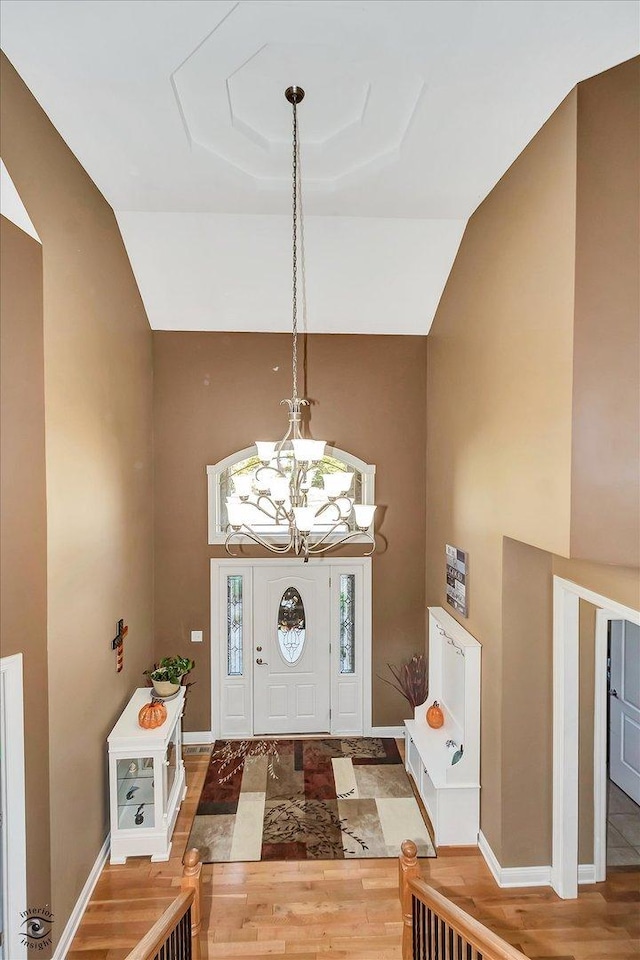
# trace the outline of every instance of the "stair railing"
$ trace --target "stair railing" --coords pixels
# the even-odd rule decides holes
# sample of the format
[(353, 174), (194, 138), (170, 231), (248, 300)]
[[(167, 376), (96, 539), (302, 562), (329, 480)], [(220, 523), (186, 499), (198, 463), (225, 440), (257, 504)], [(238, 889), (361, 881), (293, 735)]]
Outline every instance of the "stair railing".
[(421, 879), (416, 844), (406, 839), (402, 844), (399, 860), (399, 888), (403, 919), (402, 960), (527, 960), (526, 956), (449, 900)]
[(202, 866), (198, 850), (194, 848), (186, 852), (183, 861), (183, 874), (181, 880), (181, 892), (169, 906), (145, 936), (127, 956), (125, 960), (200, 960), (201, 956), (199, 935), (201, 924), (200, 897), (200, 878)]

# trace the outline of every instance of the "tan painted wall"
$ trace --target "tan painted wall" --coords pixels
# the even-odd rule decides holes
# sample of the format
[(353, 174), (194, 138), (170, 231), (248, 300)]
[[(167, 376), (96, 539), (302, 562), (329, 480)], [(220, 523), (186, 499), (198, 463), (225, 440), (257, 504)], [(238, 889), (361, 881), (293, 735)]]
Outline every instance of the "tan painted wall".
[[(149, 327), (113, 212), (6, 59), (2, 58), (2, 156), (43, 243), (46, 464), (47, 475), (49, 732), (52, 898), (56, 937), (62, 931), (109, 828), (105, 738), (152, 657), (152, 347)], [(111, 642), (120, 616), (130, 625), (123, 672), (117, 676)]]
[(549, 553), (505, 537), (503, 551), (502, 639), (503, 646), (502, 757), (502, 798), (503, 808), (501, 865), (505, 866), (520, 865), (543, 866), (550, 863), (552, 786), (552, 704), (550, 678), (552, 674), (552, 557)]
[[(551, 853), (551, 643), (552, 573), (567, 577), (638, 609), (638, 571), (629, 566), (638, 532), (636, 480), (637, 464), (637, 331), (630, 323), (639, 246), (627, 210), (620, 210), (620, 193), (631, 204), (638, 163), (630, 143), (634, 128), (621, 133), (637, 97), (635, 67), (622, 66), (574, 90), (513, 165), (470, 221), (429, 337), (427, 409), (428, 428), (427, 593), (429, 603), (444, 603), (443, 548), (448, 541), (470, 552), (470, 613), (465, 625), (483, 644), (481, 827), (503, 867), (549, 864)], [(581, 854), (588, 857), (592, 782), (589, 766), (589, 691), (594, 679), (582, 670)], [(602, 227), (604, 240), (621, 254), (613, 265), (610, 250), (603, 255), (604, 270), (595, 262), (602, 251), (596, 240)], [(595, 562), (566, 559), (572, 549), (585, 551)], [(621, 185), (610, 191), (610, 166)], [(622, 145), (614, 163), (611, 159), (611, 143)], [(604, 566), (612, 557), (627, 566)]]
[(470, 611), (464, 625), (483, 644), (481, 814), (482, 830), (503, 865), (503, 750), (505, 671), (510, 672), (510, 661), (504, 657), (502, 638), (503, 537), (524, 541), (551, 552), (569, 551), (569, 520), (575, 184), (576, 93), (561, 105), (470, 220), (429, 336), (427, 392), (427, 597), (430, 604), (445, 604), (444, 549), (447, 541), (470, 553)]
[[(278, 439), (286, 432), (286, 413), (278, 401), (291, 395), (291, 338), (286, 334), (154, 333), (155, 416), (155, 550), (156, 628), (160, 655), (177, 651), (191, 654), (197, 662), (185, 718), (186, 730), (210, 730), (209, 587), (209, 557), (225, 556), (224, 548), (207, 546), (207, 504), (206, 467), (262, 438)], [(311, 434), (377, 465), (376, 484), (378, 551), (373, 559), (374, 603), (374, 673), (386, 674), (386, 661), (398, 661), (425, 648), (424, 590), (425, 470), (425, 404), (426, 338), (311, 335), (306, 341), (306, 396), (311, 399)], [(374, 678), (374, 723), (397, 724), (407, 715), (406, 702), (382, 682)], [(206, 643), (196, 646), (188, 643), (191, 629), (204, 629)]]
[(581, 585), (601, 595), (637, 610), (640, 609), (640, 572), (637, 568), (598, 564), (593, 562), (565, 558), (556, 556), (553, 562), (553, 574)]
[(577, 222), (574, 354), (571, 556), (630, 566), (640, 566), (640, 338), (640, 173), (640, 58), (636, 58), (578, 86)]
[(48, 906), (51, 902), (49, 841), (48, 722), (47, 667), (46, 522), (42, 257), (40, 244), (2, 216), (0, 230), (0, 530), (0, 650), (2, 657), (23, 653), (23, 674), (27, 840), (27, 895), (29, 906)]

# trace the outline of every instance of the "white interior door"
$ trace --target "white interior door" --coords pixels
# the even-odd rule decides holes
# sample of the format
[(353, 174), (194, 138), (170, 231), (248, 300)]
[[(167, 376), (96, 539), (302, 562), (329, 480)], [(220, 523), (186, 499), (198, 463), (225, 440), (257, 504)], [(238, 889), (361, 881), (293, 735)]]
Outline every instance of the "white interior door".
[(328, 732), (330, 728), (331, 665), (330, 652), (330, 569), (298, 563), (254, 569), (253, 626), (253, 675), (254, 735)]
[(611, 630), (611, 675), (609, 696), (610, 712), (610, 778), (637, 803), (640, 804), (640, 626), (628, 621), (614, 621)]

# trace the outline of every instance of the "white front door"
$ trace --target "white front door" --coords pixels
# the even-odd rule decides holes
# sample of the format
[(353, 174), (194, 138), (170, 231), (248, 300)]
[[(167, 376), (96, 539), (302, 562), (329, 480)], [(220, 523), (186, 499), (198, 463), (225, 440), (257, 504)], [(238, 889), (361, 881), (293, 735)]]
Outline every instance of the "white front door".
[(290, 564), (254, 569), (253, 636), (253, 729), (255, 735), (329, 732), (330, 726), (331, 665), (330, 569), (300, 564)]
[(609, 699), (610, 709), (610, 779), (640, 805), (640, 626), (628, 621), (613, 621), (611, 631), (611, 669)]

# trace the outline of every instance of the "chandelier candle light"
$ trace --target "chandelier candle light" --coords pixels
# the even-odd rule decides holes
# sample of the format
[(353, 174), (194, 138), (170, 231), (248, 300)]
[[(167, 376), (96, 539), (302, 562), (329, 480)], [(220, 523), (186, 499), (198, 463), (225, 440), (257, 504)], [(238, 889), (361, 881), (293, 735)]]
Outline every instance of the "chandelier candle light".
[[(227, 498), (228, 531), (225, 544), (228, 553), (234, 555), (230, 544), (247, 538), (277, 554), (293, 552), (307, 561), (310, 555), (323, 553), (354, 539), (370, 543), (366, 556), (375, 551), (375, 541), (370, 529), (376, 507), (370, 504), (355, 503), (349, 495), (355, 474), (344, 471), (322, 474), (325, 499), (321, 505), (313, 503), (310, 493), (318, 467), (325, 454), (325, 441), (304, 438), (301, 431), (301, 408), (310, 401), (298, 397), (297, 358), (297, 244), (299, 216), (298, 143), (297, 106), (305, 95), (302, 87), (290, 86), (284, 93), (293, 110), (292, 243), (293, 338), (292, 349), (292, 398), (280, 401), (289, 408), (289, 425), (285, 435), (280, 442), (256, 441), (257, 456), (261, 464), (252, 475), (238, 473), (233, 477), (234, 495)], [(256, 511), (288, 534), (286, 541), (271, 542), (259, 533), (252, 518), (256, 516)], [(346, 524), (353, 512), (355, 529), (350, 529)]]

